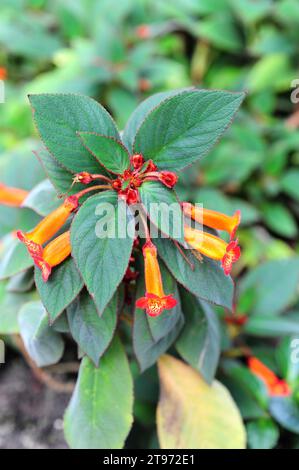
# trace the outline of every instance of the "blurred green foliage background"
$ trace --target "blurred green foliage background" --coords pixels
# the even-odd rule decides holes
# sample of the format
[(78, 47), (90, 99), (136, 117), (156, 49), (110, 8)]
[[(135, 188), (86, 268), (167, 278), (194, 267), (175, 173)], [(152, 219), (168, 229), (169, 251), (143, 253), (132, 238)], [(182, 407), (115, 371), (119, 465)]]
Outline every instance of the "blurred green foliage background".
[[(233, 125), (216, 147), (201, 163), (181, 174), (178, 191), (181, 198), (203, 203), (205, 207), (232, 214), (237, 208), (242, 210), (242, 223), (239, 232), (243, 255), (233, 274), (238, 276), (237, 312), (251, 316), (245, 327), (246, 341), (259, 357), (280, 375), (295, 384), (299, 378), (290, 359), (288, 346), (293, 336), (299, 333), (299, 257), (298, 230), (299, 208), (299, 95), (295, 90), (299, 85), (299, 0), (117, 0), (0, 0), (0, 68), (6, 69), (5, 88), (5, 103), (1, 104), (0, 123), (0, 181), (10, 185), (30, 189), (46, 176), (31, 152), (37, 145), (27, 94), (43, 92), (70, 92), (87, 94), (100, 102), (111, 112), (120, 128), (124, 126), (131, 113), (139, 102), (155, 92), (190, 86), (248, 91), (248, 96)], [(223, 369), (226, 380), (245, 418), (249, 420), (249, 445), (254, 448), (261, 436), (270, 436), (263, 446), (274, 447), (278, 439), (277, 427), (265, 411), (258, 390), (247, 401), (239, 394), (240, 382), (250, 389), (250, 377), (244, 375), (241, 365), (227, 363)], [(1, 237), (18, 227), (27, 228), (32, 226), (37, 216), (30, 211), (0, 207), (0, 231)], [(135, 394), (144, 398), (137, 405), (136, 412), (144, 426), (152, 424), (151, 399), (145, 392), (146, 379)], [(297, 422), (292, 424), (276, 410), (275, 419), (289, 431), (299, 434), (299, 410), (296, 406)], [(299, 445), (299, 437), (293, 437), (287, 447)]]

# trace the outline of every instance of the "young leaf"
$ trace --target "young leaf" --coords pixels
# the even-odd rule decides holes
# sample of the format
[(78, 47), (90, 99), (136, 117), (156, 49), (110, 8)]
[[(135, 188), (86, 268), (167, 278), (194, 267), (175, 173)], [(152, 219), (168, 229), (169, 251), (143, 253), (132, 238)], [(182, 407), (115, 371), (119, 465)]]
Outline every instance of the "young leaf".
[(54, 268), (47, 282), (44, 282), (42, 278), (41, 272), (37, 267), (35, 270), (35, 278), (36, 286), (43, 304), (49, 316), (50, 324), (54, 322), (64, 310), (74, 299), (80, 292), (83, 286), (83, 281), (73, 260), (70, 256), (60, 265)]
[(184, 245), (185, 244), (184, 237), (184, 219), (181, 207), (175, 195), (174, 191), (166, 187), (161, 183), (153, 181), (148, 181), (143, 183), (139, 189), (140, 197), (146, 212), (154, 226), (159, 228), (163, 234), (175, 239)]
[(99, 314), (102, 314), (106, 306), (112, 297), (123, 277), (127, 268), (132, 249), (133, 241), (134, 236), (129, 236), (126, 232), (129, 214), (128, 210), (123, 201), (118, 201), (116, 193), (111, 191), (107, 191), (89, 198), (82, 206), (73, 221), (71, 229), (71, 237), (72, 253), (89, 292), (96, 304)]
[(113, 449), (122, 448), (132, 424), (133, 392), (133, 382), (128, 362), (122, 345), (116, 336), (109, 348), (100, 361), (99, 368), (95, 367), (91, 361), (86, 356), (82, 361), (76, 387), (66, 412), (64, 421), (65, 437), (71, 448), (86, 449)]
[(134, 140), (138, 129), (148, 114), (158, 105), (163, 101), (169, 97), (180, 93), (184, 90), (181, 89), (157, 93), (151, 96), (139, 104), (130, 117), (124, 130), (122, 136), (122, 140), (130, 152), (132, 153), (133, 149)]
[(112, 138), (107, 137), (96, 133), (86, 132), (80, 132), (79, 134), (85, 146), (99, 162), (102, 165), (108, 170), (116, 174), (121, 174), (128, 168), (130, 164), (130, 160), (129, 155), (127, 150), (122, 143)]
[(76, 132), (82, 131), (97, 132), (118, 139), (119, 135), (116, 126), (108, 112), (99, 104), (88, 96), (69, 94), (38, 94), (36, 95), (30, 95), (29, 99), (33, 109), (34, 120), (42, 140), (49, 152), (64, 166), (69, 170), (74, 172), (87, 171), (93, 173), (98, 173), (99, 167), (96, 159), (86, 150)]
[(195, 258), (190, 250), (184, 250), (186, 256), (189, 261), (194, 267), (194, 271), (186, 261), (173, 242), (169, 239), (162, 239), (158, 238), (154, 240), (159, 254), (172, 274), (178, 282), (193, 294), (201, 299), (224, 307), (230, 309), (232, 308), (233, 288), (233, 284), (231, 278), (224, 275), (223, 270), (217, 262), (208, 258), (204, 258), (202, 264)]
[(182, 307), (185, 318), (185, 325), (176, 343), (176, 348), (181, 356), (185, 360), (193, 367), (198, 370), (206, 381), (210, 384), (214, 378), (218, 364), (220, 353), (220, 333), (218, 320), (211, 306), (207, 303), (198, 299), (183, 289), (181, 289), (181, 295)]
[[(198, 372), (182, 362), (166, 354), (158, 362), (161, 390), (157, 413), (157, 422), (159, 442), (162, 449), (244, 449), (246, 444), (246, 432), (239, 411), (227, 389), (219, 381), (214, 381), (212, 385), (207, 385), (203, 380)], [(192, 405), (192, 412), (189, 411)]]
[(83, 351), (88, 355), (97, 368), (100, 358), (108, 347), (112, 339), (116, 327), (117, 319), (117, 295), (114, 296), (106, 308), (102, 316), (99, 317), (95, 304), (86, 290), (79, 295), (67, 309), (67, 315), (71, 333), (75, 340)]
[(21, 309), (19, 315), (19, 319), (20, 333), (27, 351), (38, 367), (42, 367), (57, 363), (61, 359), (64, 348), (64, 344), (61, 336), (49, 327), (47, 314), (41, 302), (37, 301), (35, 302), (27, 302)]
[(231, 122), (244, 97), (244, 93), (233, 93), (224, 91), (206, 90), (187, 90), (164, 101), (148, 115), (138, 130), (134, 144), (134, 152), (143, 154), (146, 159), (152, 159), (160, 169), (177, 171), (195, 162), (207, 154)]

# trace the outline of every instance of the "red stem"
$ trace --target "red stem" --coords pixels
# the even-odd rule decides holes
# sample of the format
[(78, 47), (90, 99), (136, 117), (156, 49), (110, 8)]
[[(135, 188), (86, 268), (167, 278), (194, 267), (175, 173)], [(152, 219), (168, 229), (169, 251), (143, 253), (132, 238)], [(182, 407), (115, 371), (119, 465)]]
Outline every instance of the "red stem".
[(86, 194), (92, 191), (100, 189), (111, 189), (111, 186), (109, 185), (96, 185), (82, 190), (74, 195), (75, 196), (79, 199), (80, 198)]

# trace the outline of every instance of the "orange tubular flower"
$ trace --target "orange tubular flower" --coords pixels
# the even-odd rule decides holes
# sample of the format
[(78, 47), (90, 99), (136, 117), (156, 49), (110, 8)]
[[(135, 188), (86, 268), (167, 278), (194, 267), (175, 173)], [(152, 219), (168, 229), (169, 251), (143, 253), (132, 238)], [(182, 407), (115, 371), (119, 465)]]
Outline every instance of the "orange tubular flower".
[(268, 390), (270, 396), (290, 396), (291, 392), (289, 385), (285, 381), (280, 379), (267, 367), (259, 360), (255, 357), (250, 357), (248, 360), (248, 365), (251, 372), (261, 379), (265, 384)]
[(222, 265), (225, 275), (229, 275), (231, 271), (233, 263), (239, 259), (241, 252), (237, 240), (227, 243), (220, 238), (209, 233), (197, 230), (186, 225), (184, 231), (186, 241), (191, 247), (207, 257), (217, 260), (221, 260)]
[(63, 204), (53, 211), (40, 222), (32, 231), (25, 234), (21, 231), (16, 232), (20, 241), (24, 243), (33, 259), (39, 258), (43, 252), (42, 245), (53, 237), (64, 224), (70, 215), (78, 206), (78, 198), (75, 196), (70, 196), (64, 200)]
[(29, 192), (22, 189), (11, 187), (9, 187), (1, 183), (0, 184), (0, 204), (2, 204), (14, 207), (19, 207), (23, 202), (27, 196)]
[(184, 213), (191, 218), (196, 221), (206, 226), (213, 228), (217, 230), (222, 230), (228, 232), (230, 235), (231, 239), (233, 239), (235, 235), (237, 229), (240, 223), (241, 218), (241, 214), (239, 210), (236, 211), (233, 216), (228, 216), (225, 214), (215, 211), (195, 206), (189, 203), (183, 203), (182, 205)]
[(178, 302), (173, 298), (173, 294), (165, 295), (163, 288), (162, 279), (157, 257), (157, 250), (155, 246), (151, 241), (147, 241), (143, 248), (143, 252), (145, 267), (145, 276), (146, 292), (145, 297), (139, 298), (136, 302), (136, 306), (139, 308), (146, 309), (147, 314), (152, 317), (159, 316), (164, 310), (173, 308)]
[(0, 80), (5, 80), (7, 77), (7, 69), (4, 67), (0, 67)]
[(42, 251), (40, 256), (35, 258), (35, 263), (38, 268), (41, 269), (44, 282), (47, 282), (53, 268), (61, 263), (70, 255), (71, 251), (70, 236), (70, 232), (68, 231), (61, 235), (56, 238), (45, 247)]

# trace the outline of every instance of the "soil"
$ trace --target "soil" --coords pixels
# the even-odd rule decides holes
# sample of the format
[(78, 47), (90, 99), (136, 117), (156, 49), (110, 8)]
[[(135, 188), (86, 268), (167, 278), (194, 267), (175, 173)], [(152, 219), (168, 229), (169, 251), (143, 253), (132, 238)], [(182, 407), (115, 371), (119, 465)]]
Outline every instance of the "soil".
[(42, 385), (33, 375), (31, 371), (22, 358), (15, 357), (8, 357), (5, 364), (0, 364), (0, 449), (59, 449), (68, 448), (64, 439), (62, 427), (63, 423), (63, 415), (70, 398), (69, 394), (55, 392)]

